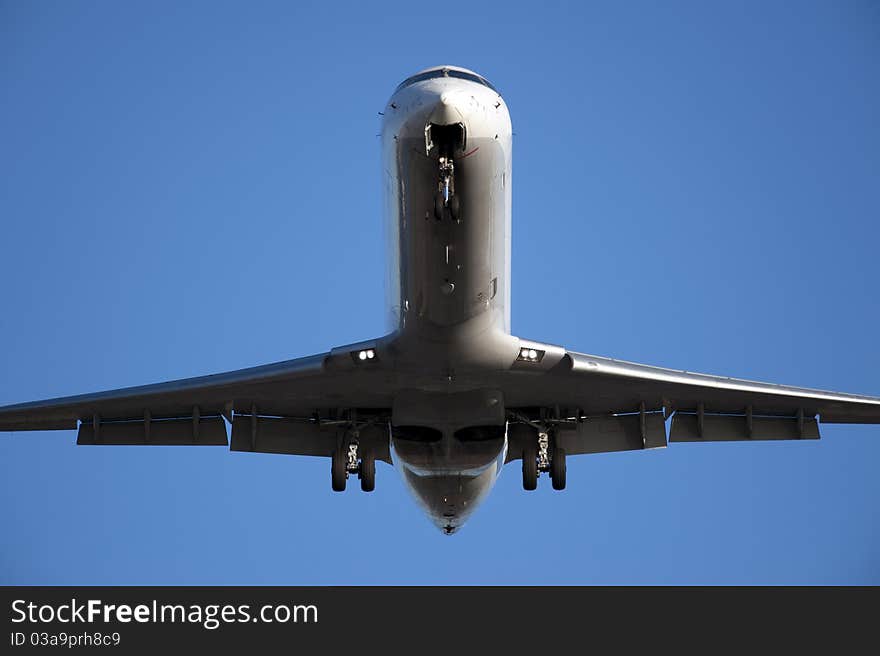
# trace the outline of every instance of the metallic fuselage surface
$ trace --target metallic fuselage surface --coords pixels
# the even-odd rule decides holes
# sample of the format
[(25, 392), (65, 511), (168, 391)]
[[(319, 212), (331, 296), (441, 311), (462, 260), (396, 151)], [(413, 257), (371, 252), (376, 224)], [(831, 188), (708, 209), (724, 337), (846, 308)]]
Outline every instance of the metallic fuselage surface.
[[(456, 72), (477, 75), (451, 66), (427, 70), (426, 79), (403, 85), (391, 96), (385, 109), (382, 130), (382, 156), (388, 267), (386, 277), (387, 319), (401, 353), (415, 353), (437, 364), (436, 379), (452, 385), (458, 373), (508, 359), (517, 346), (507, 338), (510, 333), (511, 133), (510, 113), (498, 92), (483, 83), (454, 76)], [(501, 434), (464, 441), (467, 417), (457, 410), (454, 423), (430, 409), (441, 407), (450, 389), (438, 388), (435, 403), (427, 402), (425, 415), (393, 430), (394, 460), (420, 504), (443, 530), (453, 533), (491, 488), (501, 467), (506, 446), (503, 399), (496, 399), (500, 413), (492, 421)], [(407, 432), (407, 426), (435, 428), (435, 439), (414, 435), (416, 428)], [(443, 170), (444, 161), (451, 162), (452, 173)]]

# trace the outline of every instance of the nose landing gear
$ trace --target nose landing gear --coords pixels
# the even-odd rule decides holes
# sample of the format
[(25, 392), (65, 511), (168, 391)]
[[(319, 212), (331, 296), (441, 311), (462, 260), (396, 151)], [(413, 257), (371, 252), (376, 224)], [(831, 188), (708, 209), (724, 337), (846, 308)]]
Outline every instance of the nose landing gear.
[(438, 190), (434, 198), (434, 212), (436, 220), (442, 220), (446, 214), (447, 209), (452, 219), (456, 221), (460, 221), (460, 203), (459, 198), (455, 191), (454, 168), (454, 163), (451, 157), (440, 156), (439, 161), (439, 179)]
[(438, 186), (434, 198), (434, 211), (435, 217), (438, 221), (449, 215), (456, 222), (460, 221), (460, 203), (455, 188), (455, 166), (453, 160), (453, 155), (463, 153), (467, 139), (464, 123), (456, 123), (445, 125), (430, 123), (426, 127), (425, 133), (426, 143), (426, 154), (430, 157), (437, 156), (439, 164), (438, 175)]

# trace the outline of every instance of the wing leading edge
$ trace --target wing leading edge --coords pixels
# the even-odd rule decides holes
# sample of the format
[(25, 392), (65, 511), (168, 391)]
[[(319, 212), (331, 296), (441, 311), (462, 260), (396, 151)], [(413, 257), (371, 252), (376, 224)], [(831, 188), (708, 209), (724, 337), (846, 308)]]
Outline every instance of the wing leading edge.
[(187, 419), (197, 415), (201, 419), (225, 416), (231, 420), (232, 405), (238, 397), (257, 397), (262, 386), (292, 384), (322, 373), (325, 354), (230, 372), (147, 385), (0, 407), (0, 431), (57, 430), (77, 428), (77, 421), (90, 422), (97, 418), (102, 423), (127, 422), (146, 419), (147, 423)]
[(618, 392), (622, 402), (634, 394), (640, 394), (640, 400), (654, 407), (690, 414), (743, 415), (761, 416), (776, 417), (819, 416), (822, 423), (880, 423), (880, 398), (853, 394), (804, 388), (669, 369), (572, 352), (568, 353), (571, 363), (570, 376), (584, 381), (592, 379)]
[(377, 418), (391, 405), (391, 394), (384, 382), (381, 362), (358, 367), (348, 352), (359, 344), (325, 353), (236, 371), (129, 388), (0, 407), (0, 431), (61, 430), (79, 428), (77, 444), (132, 445), (228, 445), (225, 420), (232, 424), (232, 450), (303, 455), (332, 456), (341, 432), (354, 428), (363, 430), (364, 442), (372, 441), (377, 459), (388, 460), (387, 440), (383, 441)]
[[(819, 423), (880, 424), (880, 398), (782, 385), (669, 369), (574, 352), (567, 352), (548, 372), (507, 376), (502, 386), (509, 406), (518, 407), (524, 420), (535, 421), (534, 410), (544, 408), (542, 421), (556, 428), (559, 442), (569, 454), (592, 453), (666, 446), (667, 439), (664, 419), (672, 417), (668, 441), (774, 440), (779, 439), (819, 439)], [(519, 456), (513, 447), (510, 460)]]

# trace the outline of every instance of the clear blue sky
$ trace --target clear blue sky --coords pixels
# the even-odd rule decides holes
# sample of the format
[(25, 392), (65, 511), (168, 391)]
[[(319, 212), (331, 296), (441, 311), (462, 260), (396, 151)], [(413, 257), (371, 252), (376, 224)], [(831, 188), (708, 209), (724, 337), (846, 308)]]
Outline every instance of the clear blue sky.
[[(220, 371), (310, 354), (383, 333), (383, 257), (377, 114), (400, 79), (438, 62), (468, 66), (489, 78), (507, 98), (514, 125), (513, 331), (585, 352), (686, 369), (880, 396), (880, 250), (880, 10), (876, 2), (584, 3), (424, 3), (30, 2), (0, 1), (0, 297), (0, 405)], [(518, 464), (505, 470), (492, 496), (457, 536), (445, 538), (422, 515), (391, 468), (379, 463), (376, 493), (331, 493), (327, 461), (229, 452), (221, 448), (77, 448), (72, 432), (0, 434), (0, 583), (79, 584), (225, 583), (344, 584), (373, 583), (880, 583), (880, 426), (825, 426), (821, 442), (675, 445), (662, 451), (572, 457), (567, 492), (522, 492)]]

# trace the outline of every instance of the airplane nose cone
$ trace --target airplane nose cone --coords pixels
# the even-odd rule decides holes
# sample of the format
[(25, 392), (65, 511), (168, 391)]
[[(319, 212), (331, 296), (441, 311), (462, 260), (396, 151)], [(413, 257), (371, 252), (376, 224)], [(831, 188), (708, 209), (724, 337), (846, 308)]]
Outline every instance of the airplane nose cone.
[(461, 103), (456, 93), (444, 92), (439, 98), (430, 117), (430, 122), (439, 125), (450, 125), (464, 122), (463, 116), (460, 110)]
[(452, 535), (458, 531), (485, 498), (494, 484), (497, 474), (497, 468), (493, 466), (487, 467), (477, 474), (461, 472), (447, 472), (440, 475), (420, 474), (403, 463), (400, 468), (404, 481), (432, 523), (445, 535)]
[(455, 102), (455, 98), (456, 94), (448, 92), (441, 93), (440, 100), (441, 104), (452, 106), (454, 106)]

